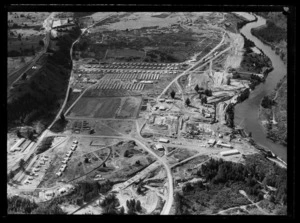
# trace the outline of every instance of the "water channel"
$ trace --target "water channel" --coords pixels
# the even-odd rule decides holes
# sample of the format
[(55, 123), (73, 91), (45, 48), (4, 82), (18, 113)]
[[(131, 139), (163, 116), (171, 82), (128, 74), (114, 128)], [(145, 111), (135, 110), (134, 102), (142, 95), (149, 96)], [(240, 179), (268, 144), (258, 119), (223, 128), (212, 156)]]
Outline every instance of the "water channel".
[(266, 133), (263, 128), (258, 116), (259, 108), (261, 100), (264, 96), (271, 93), (275, 89), (277, 84), (283, 77), (287, 72), (287, 68), (279, 56), (275, 54), (271, 47), (265, 44), (251, 34), (251, 29), (266, 24), (266, 20), (257, 15), (258, 21), (246, 24), (240, 31), (242, 33), (249, 39), (254, 42), (256, 46), (262, 50), (270, 59), (274, 68), (268, 75), (265, 82), (258, 85), (256, 87), (250, 94), (249, 98), (243, 102), (236, 105), (235, 108), (234, 119), (235, 125), (239, 125), (244, 128), (245, 132), (251, 132), (253, 140), (259, 145), (264, 147), (270, 150), (283, 160), (286, 162), (287, 160), (287, 148), (279, 144), (274, 143), (266, 137)]

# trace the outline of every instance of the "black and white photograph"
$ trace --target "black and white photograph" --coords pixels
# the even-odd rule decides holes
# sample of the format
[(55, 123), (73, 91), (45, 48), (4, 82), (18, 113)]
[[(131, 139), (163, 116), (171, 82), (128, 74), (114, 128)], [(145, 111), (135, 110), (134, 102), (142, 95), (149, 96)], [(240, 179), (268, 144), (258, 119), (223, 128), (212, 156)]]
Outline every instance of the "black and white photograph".
[(153, 5), (135, 6), (120, 6), (88, 5), (42, 5), (9, 5), (5, 7), (7, 15), (7, 133), (6, 173), (7, 215), (184, 215), (211, 216), (274, 215), (291, 216), (288, 210), (293, 210), (294, 175), (288, 174), (294, 166), (293, 132), (289, 131), (288, 116), (293, 120), (292, 98), (288, 97), (288, 85), (294, 85), (294, 66), (293, 61), (295, 50), (294, 35), (295, 19), (292, 15), (296, 9), (292, 6), (256, 7), (204, 7), (175, 5), (167, 7)]

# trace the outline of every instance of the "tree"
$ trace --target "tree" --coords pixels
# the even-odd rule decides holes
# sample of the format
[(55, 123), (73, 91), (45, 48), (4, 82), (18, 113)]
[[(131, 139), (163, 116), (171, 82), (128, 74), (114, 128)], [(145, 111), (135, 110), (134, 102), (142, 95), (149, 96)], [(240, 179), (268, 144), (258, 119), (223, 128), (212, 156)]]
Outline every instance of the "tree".
[(27, 74), (25, 72), (22, 76), (22, 80), (26, 80)]
[(14, 177), (14, 174), (11, 170), (8, 174), (8, 181)]
[(60, 119), (63, 121), (65, 121), (65, 117), (63, 113), (60, 114)]
[(18, 128), (16, 135), (17, 133), (17, 137), (19, 138), (23, 137), (22, 136), (19, 129)]
[(189, 106), (191, 102), (189, 98), (188, 97), (185, 101), (185, 103), (188, 107)]
[(32, 50), (32, 54), (35, 55), (35, 50), (33, 44), (31, 50)]
[(44, 42), (45, 41), (41, 40), (39, 41), (39, 45), (43, 47), (44, 46)]
[(125, 214), (125, 210), (123, 206), (120, 208), (120, 213), (118, 214), (123, 215)]
[(127, 213), (130, 215), (136, 215), (136, 214), (141, 212), (142, 210), (141, 204), (139, 200), (136, 201), (135, 199), (130, 199), (132, 200), (127, 200), (126, 203), (126, 205), (128, 209)]
[(171, 98), (174, 99), (176, 94), (174, 90), (172, 90), (170, 94)]
[(198, 85), (199, 84), (197, 84), (194, 89), (195, 89), (196, 93), (197, 91), (197, 94), (200, 89)]
[(118, 207), (120, 204), (120, 203), (115, 194), (109, 194), (100, 204), (101, 209), (102, 207), (103, 213), (104, 214), (119, 214)]
[(141, 212), (142, 210), (141, 204), (140, 200), (137, 200), (135, 208), (137, 212)]
[(207, 88), (204, 92), (206, 96), (212, 96), (212, 90), (208, 89)]
[(24, 170), (24, 165), (25, 163), (24, 159), (20, 159), (19, 163), (19, 167), (23, 170)]
[(229, 76), (227, 79), (227, 85), (230, 85), (231, 81), (231, 78)]
[(205, 96), (201, 97), (201, 104), (207, 104), (207, 98), (208, 97)]

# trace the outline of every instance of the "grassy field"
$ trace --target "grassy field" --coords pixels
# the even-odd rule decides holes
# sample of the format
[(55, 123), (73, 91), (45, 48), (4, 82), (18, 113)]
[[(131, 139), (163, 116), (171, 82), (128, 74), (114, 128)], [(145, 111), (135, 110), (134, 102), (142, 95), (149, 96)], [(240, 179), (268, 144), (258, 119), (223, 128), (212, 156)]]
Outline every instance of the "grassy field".
[(115, 58), (132, 57), (137, 57), (141, 58), (144, 57), (145, 53), (143, 51), (139, 51), (130, 49), (117, 49), (113, 50), (109, 50), (106, 56), (107, 60), (109, 58)]
[(122, 104), (120, 111), (117, 115), (116, 117), (119, 118), (137, 118), (138, 113), (141, 102), (141, 98), (139, 97), (129, 97), (125, 99), (123, 99)]
[(76, 104), (72, 110), (70, 112), (70, 116), (73, 117), (84, 116), (88, 117), (103, 118), (113, 118), (115, 115), (115, 113), (119, 106), (121, 102), (121, 98), (96, 98), (82, 97)]

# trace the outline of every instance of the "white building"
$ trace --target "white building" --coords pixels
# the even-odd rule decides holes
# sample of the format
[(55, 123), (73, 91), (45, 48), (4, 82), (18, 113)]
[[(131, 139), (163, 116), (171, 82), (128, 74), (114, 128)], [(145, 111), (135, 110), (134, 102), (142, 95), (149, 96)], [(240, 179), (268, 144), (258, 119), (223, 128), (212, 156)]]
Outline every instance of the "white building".
[(156, 150), (164, 150), (164, 148), (162, 144), (156, 144), (155, 147)]
[(232, 149), (234, 150), (229, 150), (220, 152), (220, 155), (225, 156), (233, 155), (237, 154), (241, 154), (240, 153), (237, 149)]
[(209, 139), (208, 144), (213, 146), (216, 142), (216, 140), (214, 139)]
[(164, 138), (160, 138), (159, 141), (160, 142), (165, 143), (169, 143), (169, 140)]

